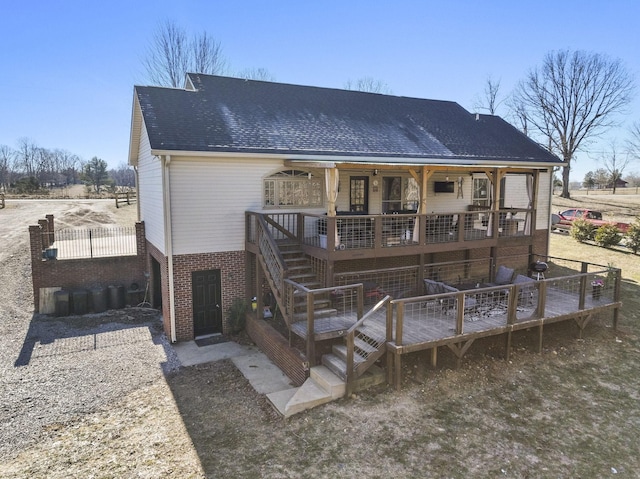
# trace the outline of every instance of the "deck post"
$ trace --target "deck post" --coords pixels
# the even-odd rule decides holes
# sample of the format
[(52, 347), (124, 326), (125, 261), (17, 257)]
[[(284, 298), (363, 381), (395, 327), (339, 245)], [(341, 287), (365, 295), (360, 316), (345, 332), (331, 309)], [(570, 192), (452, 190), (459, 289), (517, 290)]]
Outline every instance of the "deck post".
[[(621, 290), (621, 269), (616, 269), (616, 277), (614, 285), (614, 300), (617, 304), (620, 302)], [(619, 307), (615, 307), (613, 313), (613, 327), (614, 331), (617, 331), (618, 320), (619, 314)]]
[(393, 384), (393, 380), (394, 362), (396, 354), (391, 352), (392, 351), (387, 350), (386, 357), (387, 355), (386, 362), (386, 366), (387, 370), (386, 372), (387, 384), (391, 385)]
[(587, 280), (588, 264), (582, 261), (581, 268), (581, 273), (584, 275), (580, 279), (580, 285), (579, 300), (578, 309), (583, 310), (585, 306), (586, 293), (587, 289)]
[(544, 325), (544, 321), (543, 318), (540, 322), (539, 328), (538, 353), (542, 353), (543, 345), (543, 333)]
[(510, 361), (511, 346), (513, 327), (514, 326), (510, 326), (506, 334), (507, 334), (506, 341), (506, 361)]
[(431, 366), (434, 370), (437, 366), (437, 357), (438, 347), (436, 346), (434, 346), (431, 351)]
[(461, 293), (456, 293), (456, 306), (457, 304), (456, 313), (456, 334), (463, 334), (464, 310), (464, 293), (460, 292)]
[(402, 376), (401, 361), (402, 355), (400, 354), (396, 354), (394, 360), (394, 377), (395, 388), (398, 392), (401, 388), (401, 382)]
[(311, 368), (316, 365), (315, 356), (315, 342), (314, 309), (314, 300), (313, 293), (309, 292), (307, 296), (307, 359)]
[(396, 310), (396, 333), (395, 342), (397, 346), (402, 346), (403, 330), (404, 308), (404, 303), (401, 301), (397, 303)]

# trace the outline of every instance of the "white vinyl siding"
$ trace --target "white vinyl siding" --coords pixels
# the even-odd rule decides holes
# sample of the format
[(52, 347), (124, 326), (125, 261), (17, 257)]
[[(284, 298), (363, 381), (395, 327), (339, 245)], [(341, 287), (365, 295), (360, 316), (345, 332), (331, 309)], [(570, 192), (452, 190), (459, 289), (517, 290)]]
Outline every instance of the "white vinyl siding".
[(187, 254), (244, 250), (245, 232), (245, 211), (249, 210), (265, 212), (269, 210), (262, 208), (264, 178), (282, 169), (282, 162), (277, 160), (255, 159), (197, 159), (172, 157), (171, 168), (171, 211), (173, 226), (173, 248), (175, 254)]
[(140, 142), (138, 157), (138, 200), (140, 203), (140, 219), (145, 222), (145, 234), (148, 241), (158, 248), (161, 252), (165, 253), (164, 234), (164, 225), (162, 181), (161, 161), (151, 154), (150, 143), (145, 129), (143, 126)]

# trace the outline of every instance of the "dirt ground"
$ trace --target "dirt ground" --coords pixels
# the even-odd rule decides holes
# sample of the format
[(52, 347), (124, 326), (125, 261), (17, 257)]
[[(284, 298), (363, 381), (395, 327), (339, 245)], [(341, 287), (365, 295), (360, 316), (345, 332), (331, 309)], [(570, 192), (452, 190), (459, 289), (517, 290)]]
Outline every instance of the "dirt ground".
[[(246, 477), (250, 478), (337, 477), (509, 477), (513, 478), (639, 476), (640, 448), (636, 435), (640, 425), (640, 354), (638, 300), (640, 273), (638, 256), (575, 243), (568, 235), (551, 235), (552, 254), (585, 257), (602, 264), (616, 263), (623, 268), (625, 307), (621, 315), (619, 332), (612, 331), (610, 317), (599, 318), (587, 327), (583, 340), (576, 339), (577, 328), (570, 323), (547, 326), (543, 354), (536, 354), (537, 331), (524, 331), (516, 335), (511, 361), (505, 362), (502, 338), (475, 342), (460, 369), (453, 369), (453, 355), (441, 350), (438, 370), (430, 369), (427, 355), (417, 354), (405, 363), (401, 393), (382, 386), (284, 420), (276, 416), (263, 397), (257, 394), (229, 361), (182, 368), (158, 376), (140, 371), (139, 387), (91, 408), (70, 408), (62, 419), (42, 426), (20, 448), (0, 455), (0, 476), (20, 478)], [(26, 225), (49, 213), (55, 213), (58, 224), (117, 223), (132, 221), (134, 208), (117, 210), (105, 202), (44, 203), (0, 209), (3, 232), (0, 241), (1, 319), (11, 318), (13, 333), (3, 327), (0, 347), (16, 350), (26, 333), (31, 316)], [(33, 379), (10, 370), (14, 364), (3, 364), (15, 383)], [(116, 372), (103, 380), (117, 382), (122, 378)], [(32, 408), (27, 411), (35, 418), (45, 413)], [(124, 360), (137, 362), (135, 350)], [(10, 208), (21, 208), (18, 214), (11, 214)], [(3, 389), (13, 385), (1, 379)]]

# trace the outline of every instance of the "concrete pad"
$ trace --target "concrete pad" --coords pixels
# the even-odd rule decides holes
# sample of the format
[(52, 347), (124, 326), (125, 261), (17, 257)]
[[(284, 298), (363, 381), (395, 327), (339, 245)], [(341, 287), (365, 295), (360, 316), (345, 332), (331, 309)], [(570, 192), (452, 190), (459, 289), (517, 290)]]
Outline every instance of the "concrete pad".
[(188, 366), (226, 359), (253, 353), (253, 349), (247, 346), (243, 346), (233, 342), (228, 342), (200, 347), (196, 345), (195, 341), (190, 341), (173, 344), (173, 347), (182, 366)]
[(249, 381), (256, 391), (261, 394), (266, 394), (289, 389), (294, 387), (288, 377), (260, 351), (256, 350), (250, 354), (234, 356), (231, 360)]

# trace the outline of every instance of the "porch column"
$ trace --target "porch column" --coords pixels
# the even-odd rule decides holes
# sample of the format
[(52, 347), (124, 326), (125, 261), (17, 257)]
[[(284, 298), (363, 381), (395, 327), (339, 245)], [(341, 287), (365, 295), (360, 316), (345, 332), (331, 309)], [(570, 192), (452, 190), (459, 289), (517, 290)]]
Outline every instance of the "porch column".
[(336, 203), (338, 192), (339, 178), (339, 174), (337, 168), (325, 168), (325, 178), (327, 201), (328, 201), (327, 210), (327, 216), (336, 216)]

